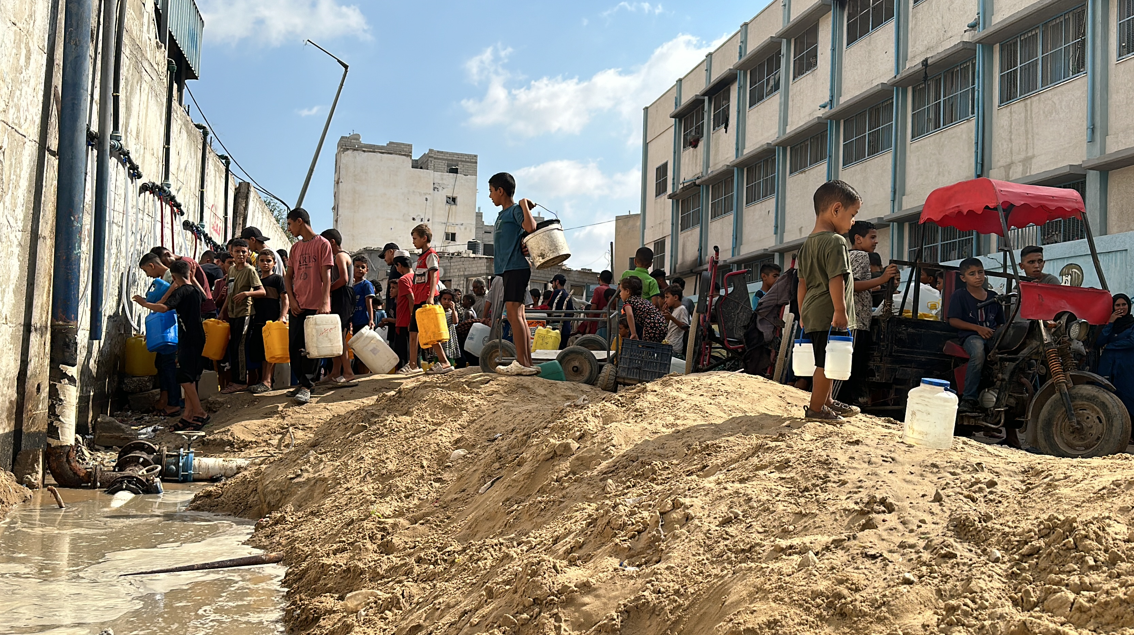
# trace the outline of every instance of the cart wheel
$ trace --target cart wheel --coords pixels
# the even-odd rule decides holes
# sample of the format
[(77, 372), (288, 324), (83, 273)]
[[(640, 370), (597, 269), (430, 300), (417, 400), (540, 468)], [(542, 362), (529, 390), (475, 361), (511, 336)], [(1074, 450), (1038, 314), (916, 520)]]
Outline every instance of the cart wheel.
[(562, 366), (566, 381), (578, 383), (593, 384), (599, 373), (599, 364), (592, 351), (578, 346), (571, 346), (560, 352), (556, 359)]
[(599, 374), (595, 385), (602, 390), (609, 392), (616, 392), (616, 383), (617, 367), (613, 364), (606, 364), (602, 369)]
[(1037, 448), (1044, 453), (1052, 456), (1089, 458), (1108, 455), (1124, 451), (1129, 443), (1131, 432), (1131, 418), (1120, 400), (1106, 389), (1091, 384), (1081, 384), (1069, 389), (1072, 405), (1081, 428), (1076, 430), (1068, 421), (1064, 403), (1057, 392), (1042, 406), (1037, 422)]
[(492, 340), (485, 345), (479, 358), (479, 364), (482, 372), (489, 373), (495, 373), (498, 366), (505, 365), (500, 363), (500, 359), (507, 357), (516, 358), (516, 353), (515, 346), (510, 342), (506, 340)]
[(603, 338), (596, 335), (589, 334), (578, 337), (580, 338), (571, 345), (578, 346), (595, 352), (602, 351), (608, 351), (609, 349), (607, 341)]

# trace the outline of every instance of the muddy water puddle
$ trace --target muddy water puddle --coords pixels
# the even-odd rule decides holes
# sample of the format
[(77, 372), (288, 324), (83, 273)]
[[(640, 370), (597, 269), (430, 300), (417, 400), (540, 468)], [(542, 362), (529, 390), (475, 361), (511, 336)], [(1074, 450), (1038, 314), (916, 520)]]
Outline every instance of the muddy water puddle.
[(118, 635), (183, 633), (189, 635), (229, 634), (256, 635), (283, 633), (283, 565), (265, 565), (235, 569), (123, 577), (119, 574), (255, 555), (262, 552), (243, 544), (252, 533), (253, 524), (245, 520), (184, 510), (198, 487), (168, 485), (164, 494), (137, 496), (118, 508), (111, 508), (112, 497), (97, 491), (60, 489), (68, 509), (58, 509), (48, 492), (39, 491), (30, 502), (16, 507), (0, 525), (0, 632), (14, 634), (95, 635), (108, 628)]

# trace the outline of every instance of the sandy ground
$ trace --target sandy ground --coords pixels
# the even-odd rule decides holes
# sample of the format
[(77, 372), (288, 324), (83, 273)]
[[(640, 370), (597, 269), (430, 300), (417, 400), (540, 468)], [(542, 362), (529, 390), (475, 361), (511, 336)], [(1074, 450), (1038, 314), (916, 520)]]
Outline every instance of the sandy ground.
[(467, 370), (442, 378), (377, 379), (298, 409), (261, 397), (252, 411), (215, 424), (228, 444), (255, 453), (256, 438), (275, 440), (291, 425), (298, 441), (292, 450), (198, 496), (196, 507), (260, 518), (253, 543), (286, 553), (289, 628), (298, 633), (693, 633), (697, 634), (924, 633), (1054, 634), (1134, 632), (1134, 456), (1066, 461), (958, 439), (949, 451), (904, 446), (897, 423), (862, 415), (838, 427), (799, 420), (806, 394), (756, 378), (729, 374), (671, 377), (613, 395), (580, 385), (483, 375)]
[(31, 498), (32, 492), (26, 488), (18, 484), (13, 474), (4, 470), (0, 469), (0, 521), (4, 518), (9, 510), (14, 506)]

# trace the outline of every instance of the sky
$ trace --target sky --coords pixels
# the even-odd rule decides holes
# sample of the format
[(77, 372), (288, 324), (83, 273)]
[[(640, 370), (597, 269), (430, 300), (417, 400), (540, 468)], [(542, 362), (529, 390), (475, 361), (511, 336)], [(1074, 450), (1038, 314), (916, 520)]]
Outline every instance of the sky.
[(616, 215), (640, 211), (642, 110), (768, 3), (626, 2), (584, 0), (570, 3), (476, 1), (419, 3), (337, 0), (197, 0), (206, 24), (200, 76), (188, 85), (213, 127), (212, 132), (260, 185), (291, 204), (296, 201), (342, 73), (336, 61), (303, 41), (311, 39), (348, 63), (350, 71), (304, 204), (317, 230), (332, 226), (334, 155), (339, 137), (358, 132), (365, 143), (411, 142), (415, 157), (429, 149), (478, 154), (478, 204), (490, 223), (498, 212), (488, 198), (487, 177), (499, 171), (511, 172), (518, 181), (518, 194), (557, 212), (564, 224), (573, 255), (567, 266), (598, 270), (609, 267), (609, 248)]

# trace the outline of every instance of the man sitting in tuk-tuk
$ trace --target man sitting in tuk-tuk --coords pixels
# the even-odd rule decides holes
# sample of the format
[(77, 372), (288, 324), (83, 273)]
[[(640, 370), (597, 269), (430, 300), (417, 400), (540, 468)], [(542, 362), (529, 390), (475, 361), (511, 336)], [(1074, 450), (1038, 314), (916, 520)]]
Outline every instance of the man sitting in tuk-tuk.
[(966, 285), (951, 296), (948, 312), (948, 324), (959, 330), (963, 348), (969, 356), (959, 410), (963, 412), (975, 412), (979, 410), (978, 397), (984, 363), (995, 329), (1006, 322), (1001, 305), (993, 300), (997, 295), (995, 291), (985, 289), (986, 277), (982, 261), (976, 258), (969, 258), (961, 261), (958, 272)]
[(1032, 245), (1023, 248), (1021, 252), (1021, 266), (1028, 281), (1042, 284), (1061, 285), (1061, 280), (1057, 277), (1051, 274), (1043, 272), (1045, 263), (1043, 247)]

